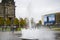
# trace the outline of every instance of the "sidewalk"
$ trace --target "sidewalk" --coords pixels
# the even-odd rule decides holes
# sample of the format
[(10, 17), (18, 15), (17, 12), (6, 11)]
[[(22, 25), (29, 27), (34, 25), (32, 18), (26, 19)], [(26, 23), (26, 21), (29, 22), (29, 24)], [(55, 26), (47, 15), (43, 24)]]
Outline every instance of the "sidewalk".
[(20, 31), (14, 31), (14, 34), (18, 34), (22, 32)]
[(18, 37), (21, 37), (22, 36), (22, 32), (20, 31), (14, 31), (14, 35)]

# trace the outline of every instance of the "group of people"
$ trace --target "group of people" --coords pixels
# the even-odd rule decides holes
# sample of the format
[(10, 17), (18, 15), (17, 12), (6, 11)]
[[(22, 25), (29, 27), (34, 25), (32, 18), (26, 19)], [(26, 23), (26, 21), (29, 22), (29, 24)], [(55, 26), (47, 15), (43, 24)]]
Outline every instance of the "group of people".
[(1, 26), (3, 32), (4, 31), (9, 31), (6, 29), (10, 29), (10, 31), (14, 31), (12, 32), (17, 31), (17, 26), (9, 27), (5, 26)]
[(2, 31), (6, 31), (7, 27), (5, 26), (0, 27), (2, 28)]
[(17, 27), (15, 26), (10, 28), (12, 32), (17, 31)]

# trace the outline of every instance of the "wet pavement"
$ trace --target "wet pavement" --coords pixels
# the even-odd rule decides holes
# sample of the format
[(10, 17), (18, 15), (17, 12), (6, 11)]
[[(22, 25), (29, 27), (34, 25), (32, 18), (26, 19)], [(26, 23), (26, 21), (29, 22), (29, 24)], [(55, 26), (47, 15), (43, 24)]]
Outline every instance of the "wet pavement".
[(60, 31), (56, 31), (55, 36), (56, 34), (56, 36), (55, 40), (60, 40)]
[[(0, 32), (0, 40), (23, 40), (19, 38), (19, 35), (21, 34), (17, 34), (15, 35), (14, 33), (10, 32)], [(60, 32), (56, 32), (56, 40), (60, 40)]]
[(11, 32), (0, 32), (0, 40), (22, 40), (16, 36)]

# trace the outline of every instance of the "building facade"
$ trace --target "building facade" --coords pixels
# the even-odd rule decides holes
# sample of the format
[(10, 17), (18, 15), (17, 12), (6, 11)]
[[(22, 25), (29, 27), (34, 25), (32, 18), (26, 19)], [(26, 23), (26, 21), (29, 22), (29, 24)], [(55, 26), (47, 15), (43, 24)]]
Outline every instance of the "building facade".
[(56, 12), (58, 13), (54, 13), (48, 14), (43, 16), (43, 21), (44, 25), (60, 25), (60, 12)]
[(8, 17), (11, 21), (11, 25), (15, 17), (15, 4), (14, 0), (2, 0), (0, 4), (0, 17), (4, 18), (6, 20)]

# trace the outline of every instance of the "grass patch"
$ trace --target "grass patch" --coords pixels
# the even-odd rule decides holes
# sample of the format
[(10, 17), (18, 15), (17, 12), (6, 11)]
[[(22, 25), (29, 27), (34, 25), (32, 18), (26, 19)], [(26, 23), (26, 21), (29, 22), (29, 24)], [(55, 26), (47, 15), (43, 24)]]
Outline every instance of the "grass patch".
[(8, 31), (10, 31), (10, 28), (5, 29)]
[(60, 31), (60, 28), (51, 28), (56, 31)]
[(21, 31), (21, 28), (17, 28), (17, 31)]
[(1, 28), (0, 28), (1, 31), (3, 29)]

